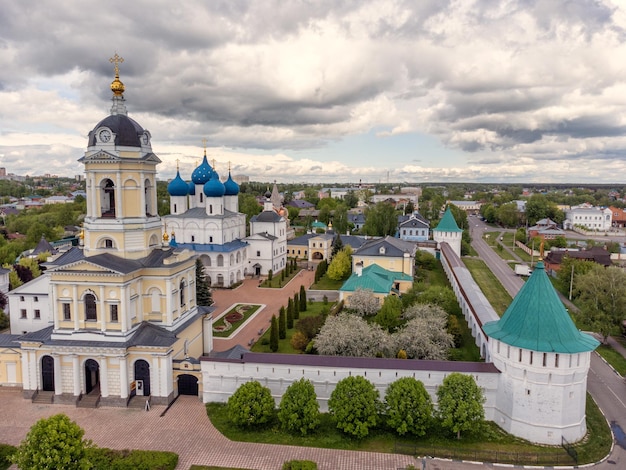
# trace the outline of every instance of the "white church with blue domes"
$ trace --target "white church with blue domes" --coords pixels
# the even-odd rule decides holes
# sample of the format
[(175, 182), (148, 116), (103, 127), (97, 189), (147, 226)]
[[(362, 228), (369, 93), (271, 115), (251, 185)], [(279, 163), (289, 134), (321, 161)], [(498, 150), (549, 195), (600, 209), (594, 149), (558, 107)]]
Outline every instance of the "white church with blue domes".
[(250, 220), (250, 236), (246, 236), (246, 215), (240, 212), (238, 202), (239, 186), (232, 178), (230, 171), (225, 182), (221, 182), (214, 163), (212, 167), (208, 162), (205, 150), (202, 162), (192, 173), (190, 183), (184, 181), (178, 170), (175, 178), (168, 185), (168, 192), (170, 196), (170, 215), (164, 218), (166, 232), (171, 232), (170, 245), (190, 250), (198, 254), (205, 268), (205, 272), (211, 285), (217, 287), (229, 287), (238, 282), (242, 281), (245, 276), (266, 275), (271, 269), (274, 274), (280, 271), (286, 266), (287, 248), (287, 219), (275, 209), (267, 193), (263, 211)]

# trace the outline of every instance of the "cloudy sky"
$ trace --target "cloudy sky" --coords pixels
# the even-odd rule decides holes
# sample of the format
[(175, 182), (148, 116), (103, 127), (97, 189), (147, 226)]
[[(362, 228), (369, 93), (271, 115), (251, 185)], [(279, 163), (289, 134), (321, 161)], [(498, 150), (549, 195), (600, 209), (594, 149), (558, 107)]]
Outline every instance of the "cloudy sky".
[(119, 66), (129, 115), (151, 132), (153, 149), (163, 161), (158, 170), (162, 180), (174, 176), (177, 159), (186, 180), (202, 155), (204, 137), (222, 175), (231, 161), (233, 174), (244, 174), (257, 181), (308, 182), (400, 181), (414, 183), (438, 181), (623, 183), (626, 178), (626, 4), (615, 0), (405, 1), (271, 1), (59, 0), (0, 0), (0, 165), (12, 173), (34, 175), (48, 173), (71, 176), (84, 171), (78, 161), (85, 149), (89, 130), (109, 113), (113, 67), (109, 59), (116, 52), (126, 60)]

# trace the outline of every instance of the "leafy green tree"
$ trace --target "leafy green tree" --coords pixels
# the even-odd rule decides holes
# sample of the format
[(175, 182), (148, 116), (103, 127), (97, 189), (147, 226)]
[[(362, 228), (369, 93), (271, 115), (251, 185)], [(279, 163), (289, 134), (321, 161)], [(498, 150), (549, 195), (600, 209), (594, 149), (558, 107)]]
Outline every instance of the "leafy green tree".
[(279, 339), (285, 339), (286, 337), (286, 311), (284, 307), (285, 306), (281, 306), (279, 311), (278, 324), (279, 335)]
[(271, 282), (273, 277), (273, 270), (271, 269), (268, 270), (267, 278), (268, 282)]
[(371, 428), (378, 424), (381, 405), (379, 401), (379, 393), (371, 382), (361, 376), (351, 376), (343, 379), (338, 382), (328, 401), (329, 412), (337, 420), (337, 428), (343, 432), (358, 439), (366, 438)]
[(394, 207), (388, 202), (382, 201), (371, 207), (368, 207), (365, 212), (365, 223), (362, 231), (367, 235), (372, 236), (381, 236), (394, 235), (397, 229), (397, 216)]
[(427, 288), (418, 295), (415, 301), (420, 304), (427, 304), (436, 305), (440, 307), (449, 314), (458, 314), (462, 312), (457, 299), (452, 289), (446, 286), (440, 286), (432, 285)]
[(248, 194), (240, 192), (238, 196), (239, 208), (240, 212), (246, 214), (246, 225), (249, 230), (249, 225), (250, 219), (254, 216), (258, 214), (262, 211), (262, 206), (258, 202), (256, 198), (253, 194)]
[(386, 424), (400, 435), (409, 434), (419, 437), (424, 436), (429, 426), (431, 425), (433, 416), (433, 406), (432, 401), (422, 382), (412, 377), (405, 377), (397, 380), (388, 386), (385, 396), (385, 408)]
[(437, 393), (438, 401), (438, 413), (443, 427), (455, 433), (459, 440), (461, 436), (461, 432), (475, 430), (479, 428), (484, 421), (484, 406), (485, 398), (482, 390), (476, 383), (473, 376), (454, 372), (447, 376), (443, 381), (442, 385), (438, 387)]
[(86, 455), (87, 449), (92, 446), (91, 441), (83, 439), (84, 430), (64, 414), (58, 414), (50, 417), (41, 419), (34, 424), (12, 458), (12, 462), (16, 464), (20, 469), (29, 470), (33, 469), (42, 470), (55, 470), (59, 469), (70, 470), (84, 470), (90, 469), (91, 465)]
[(301, 379), (292, 383), (285, 392), (281, 400), (278, 411), (278, 418), (284, 430), (291, 433), (298, 433), (304, 436), (318, 427), (320, 423), (320, 417), (319, 406), (313, 384), (305, 378)]
[(273, 418), (275, 406), (275, 402), (271, 395), (269, 388), (263, 386), (257, 381), (251, 381), (242, 384), (228, 400), (228, 416), (230, 420), (234, 425), (242, 427), (251, 427), (268, 423)]
[(556, 274), (556, 283), (557, 287), (562, 294), (569, 296), (570, 289), (574, 293), (578, 294), (578, 291), (574, 289), (574, 285), (578, 285), (577, 280), (579, 276), (582, 276), (592, 270), (597, 265), (593, 261), (581, 260), (576, 259), (569, 256), (563, 256), (560, 267)]
[(334, 230), (337, 234), (342, 233), (346, 233), (348, 229), (348, 214), (346, 205), (343, 203), (338, 205), (334, 212), (332, 221)]
[(596, 264), (590, 271), (576, 279), (575, 283), (579, 301), (581, 305), (581, 314), (586, 323), (602, 335), (605, 343), (608, 337), (620, 324), (626, 317), (626, 273), (620, 268), (611, 266), (607, 268)]
[(270, 333), (270, 350), (273, 352), (277, 352), (279, 345), (279, 332), (278, 323), (277, 319), (275, 315), (273, 315), (271, 320)]
[(348, 277), (351, 271), (351, 255), (352, 251), (350, 247), (346, 245), (346, 247), (337, 253), (333, 258), (328, 268), (327, 275), (330, 279), (338, 281), (344, 279)]
[(303, 284), (302, 286), (301, 284), (299, 296), (299, 300), (300, 304), (299, 309), (300, 312), (305, 312), (307, 309), (307, 303), (306, 290)]
[[(331, 213), (329, 207), (325, 206), (324, 205), (319, 212), (318, 216), (318, 220), (323, 223), (327, 225), (330, 221)], [(323, 202), (329, 198), (324, 198), (326, 199), (322, 199)]]
[(197, 305), (202, 306), (210, 306), (213, 302), (211, 292), (202, 261), (198, 258), (196, 261), (196, 299)]
[(519, 215), (516, 203), (511, 202), (501, 205), (497, 210), (497, 218), (501, 224), (507, 227), (516, 227), (519, 223)]
[(393, 333), (402, 322), (401, 318), (402, 310), (402, 301), (396, 295), (388, 295), (384, 300), (380, 310), (374, 318), (374, 322), (381, 326), (384, 329), (391, 333)]

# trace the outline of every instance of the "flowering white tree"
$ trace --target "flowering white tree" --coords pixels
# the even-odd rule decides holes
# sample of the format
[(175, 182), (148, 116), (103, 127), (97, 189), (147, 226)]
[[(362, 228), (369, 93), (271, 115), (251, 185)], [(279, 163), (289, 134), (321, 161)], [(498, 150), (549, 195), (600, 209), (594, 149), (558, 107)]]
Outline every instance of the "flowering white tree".
[(348, 299), (348, 308), (361, 316), (369, 316), (374, 315), (379, 311), (380, 307), (379, 299), (376, 297), (371, 289), (357, 288)]
[(388, 356), (389, 352), (389, 335), (376, 324), (369, 324), (359, 316), (344, 313), (337, 316), (329, 316), (315, 339), (315, 347), (320, 355), (332, 355), (362, 357), (374, 357), (378, 355)]
[(401, 330), (392, 336), (395, 351), (405, 350), (409, 358), (415, 359), (446, 360), (449, 349), (454, 346), (454, 338), (446, 331), (447, 314), (444, 310), (437, 306), (425, 304), (416, 304), (405, 311), (405, 317), (410, 319)]

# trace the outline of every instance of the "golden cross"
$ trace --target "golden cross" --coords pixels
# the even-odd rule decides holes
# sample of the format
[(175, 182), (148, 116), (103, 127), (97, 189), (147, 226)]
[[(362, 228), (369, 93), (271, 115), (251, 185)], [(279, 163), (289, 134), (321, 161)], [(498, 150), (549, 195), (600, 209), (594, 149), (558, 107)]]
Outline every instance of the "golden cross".
[(114, 71), (116, 76), (119, 76), (119, 64), (124, 62), (124, 59), (117, 54), (117, 51), (113, 57), (109, 59), (110, 63), (114, 63)]
[(177, 172), (179, 169), (179, 159), (176, 159), (177, 168)]
[(228, 170), (230, 174), (231, 168), (231, 161), (228, 161)]

